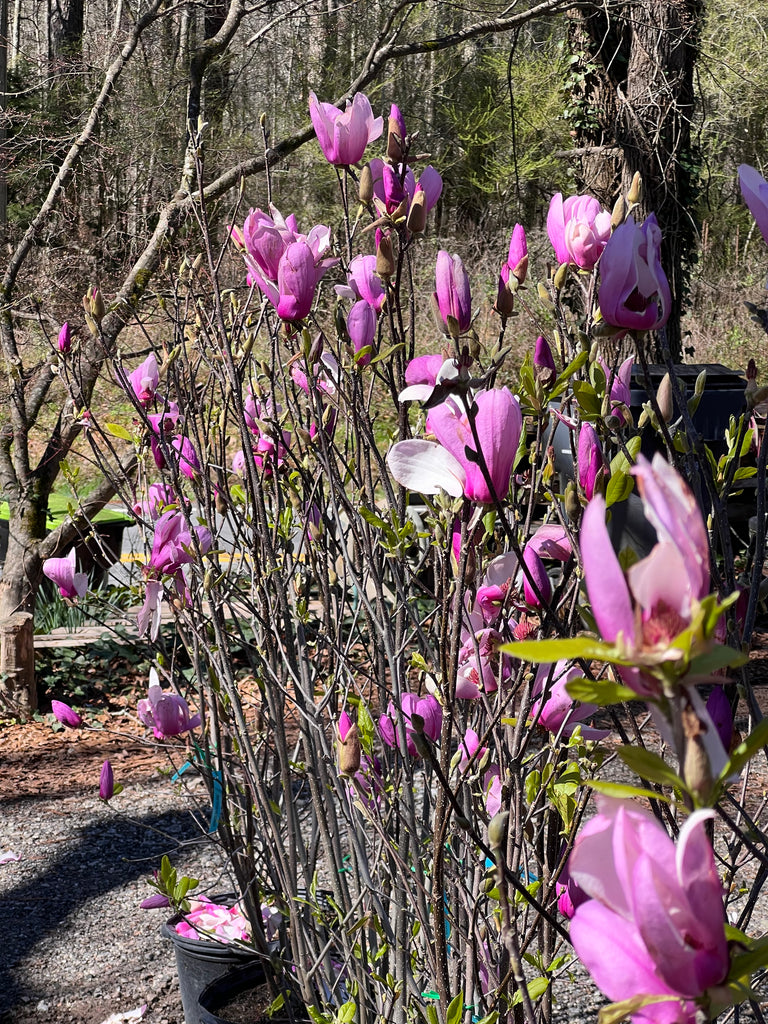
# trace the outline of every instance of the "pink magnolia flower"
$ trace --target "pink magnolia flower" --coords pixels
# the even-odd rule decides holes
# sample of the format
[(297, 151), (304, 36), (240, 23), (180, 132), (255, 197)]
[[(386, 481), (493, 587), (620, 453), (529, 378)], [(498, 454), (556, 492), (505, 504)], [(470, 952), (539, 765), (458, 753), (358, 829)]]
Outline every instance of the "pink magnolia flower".
[(547, 231), (559, 264), (573, 263), (583, 269), (592, 270), (603, 252), (611, 232), (610, 228), (611, 214), (600, 207), (598, 200), (590, 196), (570, 196), (564, 201), (560, 192), (552, 196), (547, 219)]
[(578, 482), (588, 500), (591, 500), (595, 492), (595, 486), (598, 474), (605, 465), (602, 449), (598, 436), (591, 423), (584, 421), (580, 427), (577, 455), (577, 476)]
[[(500, 769), (498, 763), (490, 763), (484, 773), (482, 783), (483, 797), (489, 817), (493, 817), (501, 807), (501, 788)], [(478, 734), (473, 730), (469, 728), (465, 733), (460, 743), (460, 756), (459, 768), (460, 772), (465, 773), (469, 770), (471, 760), (476, 765), (488, 751), (488, 747), (481, 747)]]
[(549, 344), (543, 336), (539, 336), (536, 341), (533, 356), (533, 364), (535, 377), (539, 380), (546, 386), (550, 385), (554, 381), (557, 374), (556, 365)]
[(376, 255), (358, 255), (351, 261), (347, 275), (347, 284), (335, 286), (336, 293), (342, 298), (353, 301), (364, 300), (378, 312), (384, 304), (386, 297), (386, 293), (383, 282), (375, 273), (376, 261)]
[(108, 802), (112, 797), (114, 793), (114, 776), (112, 767), (109, 760), (105, 760), (100, 773), (99, 796), (101, 800)]
[(271, 281), (276, 282), (280, 260), (289, 245), (300, 237), (295, 216), (291, 214), (285, 219), (276, 207), (270, 205), (270, 215), (259, 209), (251, 209), (244, 222), (242, 236), (245, 251), (244, 256), (247, 265)]
[(353, 346), (356, 357), (355, 361), (358, 366), (365, 366), (371, 361), (371, 350), (376, 337), (377, 325), (377, 315), (375, 309), (362, 298), (353, 305), (348, 315), (346, 325), (350, 340)]
[(181, 435), (176, 435), (171, 442), (171, 449), (177, 453), (178, 457), (178, 467), (181, 473), (189, 479), (194, 480), (197, 475), (200, 471), (200, 462), (193, 446), (189, 438)]
[(150, 682), (147, 698), (139, 700), (137, 707), (137, 715), (144, 725), (152, 728), (156, 738), (161, 739), (182, 734), (200, 726), (201, 722), (200, 713), (190, 717), (188, 704), (181, 696), (162, 690), (156, 670), (153, 667), (150, 671)]
[(743, 164), (738, 167), (738, 175), (742, 196), (756, 222), (764, 239), (768, 244), (768, 182), (750, 165)]
[(60, 329), (57, 340), (57, 347), (60, 354), (65, 355), (70, 352), (72, 343), (71, 338), (71, 331), (68, 322), (65, 322)]
[[(448, 335), (452, 335), (457, 330), (460, 335), (469, 330), (471, 323), (471, 296), (469, 279), (460, 257), (455, 253), (452, 257), (446, 250), (439, 250), (436, 262), (436, 290), (434, 294), (441, 317)], [(456, 327), (452, 332), (449, 316)]]
[(147, 414), (147, 421), (153, 433), (159, 436), (179, 426), (184, 420), (184, 416), (182, 415), (176, 402), (164, 399), (162, 411), (158, 413)]
[(532, 585), (527, 573), (523, 572), (523, 587), (525, 600), (527, 604), (533, 607), (538, 607), (543, 603), (547, 605), (552, 595), (552, 585), (542, 560), (537, 550), (529, 544), (523, 550), (523, 562), (536, 586), (536, 590)]
[(589, 899), (576, 907), (569, 929), (574, 948), (598, 987), (613, 1001), (621, 1001), (640, 995), (668, 995), (670, 999), (645, 1005), (632, 1016), (637, 1024), (693, 1024), (696, 1018), (696, 1000), (725, 980), (729, 967), (721, 884), (704, 823), (714, 812), (700, 810), (692, 814), (681, 828), (677, 847), (654, 818), (632, 802), (598, 797), (598, 813), (582, 830), (569, 861), (569, 874)]
[(57, 721), (70, 728), (77, 728), (81, 726), (83, 722), (82, 717), (72, 708), (64, 702), (56, 700), (52, 700), (51, 705), (52, 712)]
[(326, 159), (331, 163), (338, 166), (350, 166), (360, 161), (368, 144), (381, 136), (383, 129), (383, 121), (382, 117), (374, 118), (370, 102), (363, 93), (356, 93), (343, 112), (332, 104), (319, 102), (315, 94), (311, 91), (309, 102), (310, 115), (320, 147)]
[[(547, 234), (554, 249), (558, 264), (570, 263), (570, 255), (565, 244), (565, 214), (562, 193), (556, 193), (551, 199), (547, 217)], [(573, 199), (577, 197), (569, 197)]]
[(418, 385), (427, 385), (433, 388), (446, 361), (444, 354), (431, 354), (416, 357), (408, 363), (405, 372), (405, 381), (409, 386)]
[[(464, 496), (479, 503), (491, 504), (494, 499), (481, 466), (472, 457), (477, 448), (468, 416), (453, 399), (449, 399), (429, 411), (430, 428), (438, 439), (439, 445), (419, 438), (396, 443), (387, 454), (387, 463), (394, 478), (403, 485), (424, 494), (432, 494), (442, 490), (455, 497)], [(506, 387), (477, 393), (474, 402), (474, 424), (486, 469), (497, 498), (502, 501), (507, 493), (522, 428), (522, 416), (519, 401)]]
[(161, 482), (157, 482), (149, 485), (146, 498), (135, 502), (132, 507), (133, 512), (137, 515), (155, 522), (160, 516), (167, 506), (178, 504), (178, 499), (172, 486)]
[(539, 527), (528, 542), (527, 547), (538, 553), (540, 557), (563, 562), (567, 561), (573, 555), (571, 541), (565, 528), (556, 523), (548, 523)]
[(405, 200), (406, 208), (406, 217), (416, 193), (423, 193), (425, 213), (429, 213), (436, 204), (442, 192), (443, 184), (441, 174), (430, 164), (423, 169), (417, 182), (413, 170), (408, 166), (387, 164), (377, 157), (369, 162), (373, 185), (373, 193), (381, 214), (393, 214)]
[[(183, 565), (191, 563), (196, 555), (191, 531), (181, 511), (173, 509), (162, 514), (155, 524), (152, 550), (150, 555), (149, 566), (161, 574), (174, 575)], [(195, 526), (194, 531), (203, 554), (210, 550), (212, 543), (211, 533), (205, 526)]]
[(130, 374), (128, 380), (139, 404), (145, 408), (153, 402), (159, 383), (159, 373), (156, 356), (153, 351), (137, 369)]
[(501, 634), (494, 628), (482, 628), (474, 632), (462, 631), (463, 644), (459, 654), (455, 695), (457, 699), (477, 700), (483, 692), (487, 694), (496, 692), (500, 683), (505, 683), (511, 675), (512, 659), (507, 654), (499, 654), (498, 648), (502, 641)]
[(399, 712), (393, 701), (389, 702), (386, 712), (379, 717), (378, 727), (381, 738), (386, 745), (393, 748), (399, 747), (397, 721), (401, 713), (405, 723), (407, 751), (413, 757), (419, 756), (412, 737), (411, 717), (415, 712), (424, 720), (424, 734), (433, 742), (439, 741), (442, 724), (442, 707), (435, 697), (431, 695), (421, 698), (411, 693), (402, 693)]
[(570, 261), (585, 270), (592, 270), (600, 258), (611, 235), (611, 213), (603, 209), (597, 199), (585, 195), (571, 197), (563, 203), (564, 213), (564, 242)]
[(43, 574), (58, 586), (60, 595), (71, 600), (84, 596), (88, 588), (88, 578), (86, 573), (76, 572), (76, 552), (73, 547), (67, 556), (59, 558), (51, 558), (44, 560), (42, 568)]
[(170, 907), (170, 902), (169, 897), (159, 892), (153, 894), (141, 901), (140, 906), (141, 909), (157, 909)]
[(671, 303), (670, 287), (660, 262), (661, 231), (653, 213), (640, 225), (636, 225), (632, 215), (613, 232), (604, 250), (600, 264), (600, 282), (598, 299), (603, 319), (607, 324), (624, 330), (643, 331), (656, 329), (665, 325), (670, 315)]
[(528, 263), (528, 251), (526, 234), (522, 224), (516, 224), (511, 235), (507, 265), (510, 271), (517, 279), (519, 283), (523, 284), (527, 275)]
[(190, 901), (190, 909), (185, 913), (184, 918), (175, 925), (176, 932), (184, 938), (194, 940), (212, 938), (222, 943), (243, 942), (251, 942), (250, 925), (239, 905), (229, 906), (214, 903), (203, 896)]
[(610, 381), (610, 392), (611, 412), (618, 417), (627, 425), (631, 425), (628, 419), (630, 413), (621, 407), (626, 406), (628, 410), (631, 405), (631, 380), (634, 357), (629, 355), (614, 372), (602, 358), (599, 361), (605, 375), (606, 387)]
[(259, 210), (252, 210), (244, 225), (243, 234), (245, 249), (243, 254), (248, 270), (248, 282), (258, 287), (276, 309), (279, 318), (289, 321), (303, 319), (311, 310), (316, 286), (327, 270), (338, 262), (336, 258), (325, 255), (331, 244), (330, 229), (318, 224), (306, 235), (299, 233), (294, 215), (284, 218), (273, 205), (270, 216)]
[[(641, 454), (634, 469), (646, 517), (656, 530), (659, 541), (648, 556), (631, 567), (625, 577), (611, 543), (605, 523), (605, 500), (599, 496), (594, 497), (585, 510), (581, 532), (581, 551), (587, 589), (594, 617), (601, 635), (607, 641), (620, 644), (637, 663), (657, 664), (669, 649), (674, 638), (689, 626), (700, 601), (710, 590), (709, 550), (705, 525), (690, 488), (658, 452), (650, 464)], [(626, 683), (642, 696), (657, 692), (658, 684), (651, 676), (633, 667), (620, 667), (620, 671)]]
[[(609, 730), (598, 729), (582, 724), (588, 719), (592, 717), (598, 709), (596, 705), (578, 702), (569, 696), (566, 690), (567, 685), (570, 681), (583, 677), (583, 671), (576, 665), (566, 670), (566, 663), (561, 661), (555, 664), (554, 669), (549, 665), (540, 666), (536, 674), (532, 696), (536, 698), (531, 708), (531, 718), (538, 721), (539, 726), (555, 735), (560, 734), (565, 737), (570, 737), (577, 725), (581, 725), (581, 735), (588, 740), (600, 740), (609, 734)], [(547, 697), (542, 699), (551, 673), (552, 682), (547, 691)]]

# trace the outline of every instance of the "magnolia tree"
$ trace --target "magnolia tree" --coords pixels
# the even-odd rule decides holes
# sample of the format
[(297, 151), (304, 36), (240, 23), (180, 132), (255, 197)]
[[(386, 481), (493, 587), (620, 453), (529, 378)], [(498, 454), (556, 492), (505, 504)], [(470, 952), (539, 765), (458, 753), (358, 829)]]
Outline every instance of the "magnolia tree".
[[(629, 396), (631, 361), (615, 364), (610, 341), (629, 335), (644, 367), (644, 332), (663, 328), (671, 303), (655, 217), (634, 221), (640, 182), (608, 212), (590, 197), (552, 198), (547, 223), (555, 261), (530, 271), (524, 227), (516, 225), (494, 289), (498, 335), (479, 339), (473, 320), (488, 282), (474, 281), (459, 256), (440, 250), (434, 268), (434, 330), (417, 329), (416, 267), (425, 256), (424, 229), (443, 186), (437, 168), (414, 168), (406, 120), (393, 106), (386, 131), (362, 94), (341, 110), (311, 96), (310, 113), (322, 154), (338, 171), (341, 207), (332, 227), (305, 224), (273, 207), (234, 214), (229, 243), (241, 255), (249, 292), (222, 291), (204, 204), (197, 209), (207, 247), (169, 282), (166, 329), (144, 361), (115, 356), (111, 367), (134, 408), (125, 423), (91, 423), (87, 436), (106, 477), (133, 510), (146, 539), (138, 628), (158, 643), (157, 665), (138, 714), (186, 780), (196, 772), (209, 790), (206, 830), (226, 858), (238, 896), (238, 924), (224, 935), (271, 959), (276, 996), (299, 995), (315, 1021), (424, 1020), (434, 1024), (552, 1019), (554, 984), (579, 958), (613, 1006), (605, 1019), (666, 1023), (714, 1019), (723, 1008), (757, 999), (749, 980), (768, 955), (746, 932), (766, 872), (760, 813), (746, 803), (749, 762), (768, 734), (755, 707), (745, 739), (733, 731), (734, 680), (751, 634), (763, 558), (734, 550), (722, 506), (735, 482), (755, 472), (748, 414), (730, 427), (725, 455), (707, 455), (690, 421), (704, 382), (686, 397), (673, 371), (639, 417), (659, 451), (646, 459)], [(616, 553), (606, 524), (636, 486), (657, 541), (646, 550)], [(506, 344), (520, 309), (542, 324), (535, 350), (513, 375)], [(190, 910), (191, 883), (165, 863), (148, 902)], [(72, 601), (83, 592), (73, 561), (47, 562), (46, 572)], [(554, 428), (565, 428), (574, 475), (563, 489), (553, 465)], [(745, 171), (747, 200), (765, 227), (767, 185)], [(78, 368), (64, 354), (61, 372), (76, 393)], [(106, 765), (99, 790), (109, 800), (116, 784)], [(190, 922), (220, 913), (196, 902)], [(59, 706), (56, 716), (76, 727), (77, 713)], [(165, 607), (173, 611), (174, 633), (161, 629)], [(625, 773), (605, 773), (619, 759)]]

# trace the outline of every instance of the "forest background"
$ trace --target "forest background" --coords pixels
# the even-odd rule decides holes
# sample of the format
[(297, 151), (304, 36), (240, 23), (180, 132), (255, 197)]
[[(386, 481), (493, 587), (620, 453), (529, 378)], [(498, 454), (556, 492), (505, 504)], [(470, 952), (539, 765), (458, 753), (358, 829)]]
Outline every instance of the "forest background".
[[(10, 503), (10, 544), (0, 588), (0, 619), (34, 609), (43, 559), (65, 551), (84, 524), (72, 518), (46, 537), (45, 516), (50, 495), (64, 476), (88, 497), (85, 522), (112, 494), (90, 465), (83, 435), (88, 407), (113, 408), (122, 393), (103, 365), (108, 352), (135, 356), (162, 342), (164, 302), (200, 252), (199, 196), (194, 164), (202, 139), (206, 216), (222, 243), (229, 224), (270, 201), (304, 225), (314, 223), (338, 186), (334, 169), (321, 160), (308, 119), (308, 92), (335, 103), (363, 88), (380, 114), (396, 101), (419, 140), (414, 148), (439, 170), (446, 184), (424, 244), (458, 251), (474, 269), (473, 289), (489, 298), (476, 324), (480, 341), (495, 334), (490, 306), (513, 223), (524, 224), (538, 277), (552, 258), (543, 227), (551, 194), (591, 191), (607, 208), (640, 170), (645, 211), (656, 210), (665, 236), (663, 259), (677, 306), (669, 328), (672, 347), (689, 362), (720, 361), (742, 370), (751, 356), (766, 379), (764, 256), (738, 192), (735, 166), (746, 161), (764, 173), (768, 159), (768, 12), (761, 0), (745, 0), (736, 19), (726, 0), (646, 0), (575, 5), (559, 0), (472, 3), (312, 0), (173, 2), (154, 0), (1, 0), (0, 13), (0, 303), (0, 495)], [(70, 322), (86, 372), (77, 408), (58, 377), (56, 336), (63, 321)], [(521, 316), (514, 324), (513, 366), (531, 346), (538, 329)], [(220, 270), (235, 295), (246, 292), (241, 263), (235, 252)], [(83, 294), (98, 287), (105, 306), (82, 305)], [(420, 352), (436, 341), (427, 314)], [(99, 332), (88, 331), (95, 309), (104, 314)], [(427, 301), (434, 282), (424, 280), (415, 289)], [(82, 473), (71, 456), (83, 454)]]

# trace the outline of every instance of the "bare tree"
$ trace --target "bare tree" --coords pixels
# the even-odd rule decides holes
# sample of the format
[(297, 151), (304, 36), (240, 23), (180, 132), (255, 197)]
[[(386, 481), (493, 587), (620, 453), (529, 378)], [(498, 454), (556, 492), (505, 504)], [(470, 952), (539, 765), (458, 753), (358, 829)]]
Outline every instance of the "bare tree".
[[(32, 664), (22, 654), (29, 649), (33, 614), (45, 558), (63, 553), (115, 492), (105, 481), (85, 501), (80, 518), (67, 521), (46, 537), (47, 504), (63, 461), (87, 423), (87, 414), (105, 357), (114, 352), (120, 333), (153, 298), (147, 286), (182, 224), (187, 223), (199, 199), (194, 183), (195, 143), (184, 152), (175, 188), (158, 213), (151, 236), (118, 286), (103, 318), (90, 315), (91, 329), (77, 356), (81, 363), (79, 391), (75, 400), (61, 404), (41, 456), (35, 463), (29, 437), (50, 397), (57, 374), (55, 355), (25, 346), (20, 328), (36, 310), (41, 322), (46, 319), (21, 286), (39, 254), (38, 249), (58, 217), (76, 173), (96, 150), (108, 106), (139, 46), (153, 26), (167, 18), (162, 0), (154, 0), (136, 20), (119, 54), (108, 67), (99, 92), (64, 157), (45, 198), (13, 250), (3, 273), (0, 315), (0, 347), (9, 378), (7, 419), (0, 428), (0, 486), (10, 505), (9, 544), (0, 589), (0, 669), (7, 671), (7, 698), (21, 712), (36, 706)], [(565, 9), (566, 0), (546, 0), (500, 17), (480, 20), (436, 38), (420, 36), (422, 4), (401, 3), (385, 11), (354, 78), (339, 102), (377, 81), (389, 64), (420, 54), (443, 51), (488, 34), (509, 31), (535, 17)], [(216, 61), (228, 52), (245, 17), (244, 0), (231, 0), (217, 31), (192, 50), (188, 64), (185, 118), (176, 128), (182, 138), (191, 119), (196, 128), (205, 84)], [(313, 136), (308, 126), (266, 150), (266, 154), (232, 164), (205, 187), (206, 199), (218, 199), (237, 187), (242, 180), (280, 162)]]

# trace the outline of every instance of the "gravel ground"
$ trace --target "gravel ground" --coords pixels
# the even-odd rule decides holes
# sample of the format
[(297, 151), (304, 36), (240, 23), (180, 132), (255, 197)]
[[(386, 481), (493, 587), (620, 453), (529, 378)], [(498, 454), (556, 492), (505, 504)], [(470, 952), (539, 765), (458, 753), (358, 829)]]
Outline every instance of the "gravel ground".
[(6, 936), (5, 950), (0, 957), (0, 1021), (4, 1024), (100, 1024), (111, 1016), (146, 1005), (145, 1024), (176, 1024), (182, 1020), (173, 949), (159, 934), (164, 911), (142, 911), (138, 904), (150, 893), (145, 880), (167, 851), (181, 871), (205, 878), (215, 877), (217, 860), (209, 843), (178, 846), (199, 835), (189, 814), (179, 811), (179, 798), (164, 780), (134, 784), (129, 795), (115, 797), (115, 805), (130, 804), (131, 819), (122, 816), (96, 799), (78, 793), (52, 799), (4, 799), (0, 832), (2, 848), (20, 854), (22, 859), (0, 865), (0, 934)]
[[(123, 720), (112, 718), (124, 731), (93, 730), (54, 733), (48, 722), (0, 727), (3, 771), (0, 775), (0, 853), (11, 850), (21, 858), (0, 864), (0, 935), (6, 936), (0, 959), (0, 1024), (121, 1024), (140, 1019), (146, 1024), (183, 1024), (173, 949), (159, 934), (165, 911), (141, 911), (138, 904), (149, 894), (147, 879), (167, 852), (179, 871), (206, 881), (217, 893), (228, 889), (215, 846), (204, 839), (176, 788), (157, 775), (158, 752), (142, 741), (132, 710)], [(577, 964), (554, 984), (556, 1024), (594, 1022), (603, 1000)], [(99, 769), (104, 758), (109, 757), (125, 790), (107, 806), (97, 799)], [(768, 770), (759, 758), (749, 782), (750, 803), (758, 804), (768, 790)], [(768, 902), (762, 896), (748, 932), (755, 936), (768, 927)], [(760, 703), (768, 714), (768, 689), (760, 686)], [(128, 1015), (146, 1006), (143, 1017)]]

